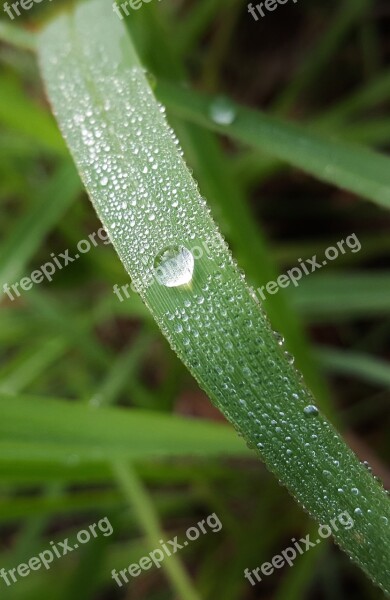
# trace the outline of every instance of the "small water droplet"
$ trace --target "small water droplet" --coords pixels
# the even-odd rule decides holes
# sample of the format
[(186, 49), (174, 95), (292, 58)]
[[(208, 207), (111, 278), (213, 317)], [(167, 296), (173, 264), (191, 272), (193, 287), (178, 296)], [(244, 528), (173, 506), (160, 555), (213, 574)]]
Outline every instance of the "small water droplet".
[(236, 111), (233, 105), (226, 97), (220, 97), (214, 100), (210, 106), (210, 116), (212, 120), (216, 123), (220, 125), (229, 125), (233, 123), (236, 117)]
[(314, 405), (307, 405), (304, 409), (304, 414), (309, 417), (316, 416), (319, 414), (318, 408)]
[(159, 283), (167, 287), (176, 287), (190, 283), (193, 275), (194, 267), (194, 258), (191, 252), (183, 246), (177, 245), (173, 245), (165, 248), (159, 252), (154, 261), (154, 269), (156, 278)]
[(285, 341), (284, 337), (277, 331), (273, 331), (273, 334), (278, 344), (278, 345), (283, 346), (283, 345)]
[(293, 355), (287, 351), (285, 351), (284, 354), (289, 364), (293, 365), (295, 361), (295, 359)]

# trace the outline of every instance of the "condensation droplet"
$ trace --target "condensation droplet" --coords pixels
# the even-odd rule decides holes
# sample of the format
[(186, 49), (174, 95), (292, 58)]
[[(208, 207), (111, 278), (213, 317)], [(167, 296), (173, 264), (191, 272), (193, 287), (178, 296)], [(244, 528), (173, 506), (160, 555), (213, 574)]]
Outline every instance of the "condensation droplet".
[(304, 409), (304, 414), (309, 417), (316, 416), (319, 414), (318, 408), (314, 405), (307, 405)]
[(216, 123), (220, 125), (229, 125), (233, 123), (236, 117), (236, 111), (232, 103), (226, 98), (221, 97), (214, 100), (210, 106), (210, 116), (212, 120)]
[(154, 269), (156, 278), (159, 283), (167, 287), (176, 287), (188, 284), (191, 282), (194, 270), (194, 258), (191, 252), (183, 246), (178, 245), (168, 246), (158, 253), (154, 261)]

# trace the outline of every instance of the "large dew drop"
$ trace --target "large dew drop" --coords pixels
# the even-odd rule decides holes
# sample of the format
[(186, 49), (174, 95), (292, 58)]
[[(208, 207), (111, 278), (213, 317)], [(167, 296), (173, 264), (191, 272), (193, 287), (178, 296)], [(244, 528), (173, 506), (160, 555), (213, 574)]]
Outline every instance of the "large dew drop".
[(165, 248), (158, 253), (154, 261), (154, 272), (157, 282), (167, 287), (176, 287), (187, 284), (191, 282), (194, 270), (194, 258), (191, 252), (183, 246), (179, 245), (173, 245)]

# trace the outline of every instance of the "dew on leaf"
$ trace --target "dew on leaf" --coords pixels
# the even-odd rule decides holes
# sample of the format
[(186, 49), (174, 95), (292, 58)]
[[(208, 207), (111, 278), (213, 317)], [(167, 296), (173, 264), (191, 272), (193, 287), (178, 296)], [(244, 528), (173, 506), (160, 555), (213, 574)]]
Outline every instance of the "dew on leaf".
[(236, 111), (233, 104), (226, 98), (222, 97), (219, 97), (211, 103), (209, 111), (211, 119), (216, 123), (220, 125), (229, 125), (233, 123), (236, 118)]
[(188, 284), (191, 282), (194, 270), (194, 258), (191, 252), (183, 246), (179, 245), (173, 245), (165, 248), (158, 253), (154, 261), (154, 270), (157, 281), (162, 285), (169, 287), (176, 287)]
[(304, 409), (304, 414), (308, 417), (318, 416), (319, 412), (317, 407), (314, 405), (307, 405)]

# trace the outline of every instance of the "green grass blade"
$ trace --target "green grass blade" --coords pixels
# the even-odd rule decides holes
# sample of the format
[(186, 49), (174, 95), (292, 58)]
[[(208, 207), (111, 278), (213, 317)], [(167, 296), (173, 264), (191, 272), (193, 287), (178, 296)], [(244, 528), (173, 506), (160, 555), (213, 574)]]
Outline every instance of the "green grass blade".
[(51, 338), (47, 340), (40, 340), (39, 347), (28, 348), (28, 351), (20, 358), (19, 356), (13, 367), (4, 373), (0, 370), (0, 392), (16, 394), (20, 392), (35, 379), (53, 363), (59, 359), (64, 354), (67, 349), (67, 345), (66, 341), (60, 338)]
[(322, 274), (318, 276), (314, 276), (303, 279), (297, 288), (291, 288), (291, 298), (297, 309), (309, 320), (324, 320), (332, 318), (351, 318), (352, 316), (385, 315), (389, 313), (390, 303), (390, 277), (387, 272), (379, 271), (370, 273), (358, 272), (350, 272)]
[(42, 151), (47, 151), (62, 155), (67, 151), (55, 127), (55, 123), (46, 110), (39, 107), (37, 103), (30, 100), (26, 95), (20, 83), (2, 74), (0, 78), (1, 91), (0, 100), (0, 122), (10, 130), (22, 133), (25, 136), (33, 143), (36, 143)]
[[(80, 181), (72, 163), (64, 161), (49, 181), (40, 191), (39, 196), (32, 204), (30, 209), (23, 217), (0, 248), (0, 289), (5, 284), (11, 285), (17, 282), (29, 261), (40, 246), (41, 242), (51, 229), (61, 218), (80, 192)], [(16, 296), (16, 292), (10, 291), (12, 295)]]
[[(195, 167), (195, 172), (204, 183), (204, 193), (210, 200), (214, 200), (215, 208), (220, 212), (228, 230), (231, 242), (236, 250), (238, 260), (252, 286), (257, 288), (277, 279), (279, 273), (270, 256), (265, 235), (257, 224), (249, 207), (245, 196), (237, 184), (236, 179), (226, 172), (224, 158), (218, 143), (211, 132), (187, 124), (187, 129), (180, 128), (185, 149), (192, 154), (192, 163)], [(281, 289), (278, 294), (266, 297), (264, 307), (272, 324), (286, 338), (286, 347), (294, 356), (308, 386), (320, 401), (328, 416), (333, 415), (326, 386), (319, 373), (308, 343), (301, 320)]]
[(390, 74), (387, 70), (377, 75), (375, 79), (369, 82), (340, 101), (334, 106), (326, 110), (324, 115), (320, 115), (316, 120), (316, 124), (325, 128), (344, 120), (350, 120), (359, 113), (381, 103), (388, 101), (390, 94)]
[(49, 459), (53, 462), (65, 462), (73, 459), (79, 462), (101, 462), (113, 458), (139, 459), (150, 457), (166, 457), (196, 455), (200, 456), (229, 454), (233, 456), (248, 456), (248, 451), (242, 441), (238, 439), (230, 428), (219, 424), (185, 419), (156, 413), (137, 410), (128, 411), (117, 408), (93, 408), (73, 403), (37, 398), (25, 398), (0, 393), (0, 403), (2, 418), (0, 424), (0, 448), (1, 460), (13, 460), (18, 457), (23, 460), (35, 462)]
[(333, 21), (324, 35), (320, 37), (320, 41), (315, 46), (305, 53), (305, 60), (289, 87), (284, 91), (275, 103), (274, 109), (280, 112), (285, 112), (289, 110), (298, 99), (300, 94), (309, 87), (311, 83), (321, 76), (323, 69), (335, 54), (343, 39), (362, 16), (370, 4), (370, 0), (347, 0), (342, 3)]
[[(152, 501), (148, 493), (132, 467), (120, 461), (116, 461), (113, 465), (113, 471), (121, 488), (131, 507), (133, 509), (144, 532), (150, 548), (155, 548), (160, 547), (160, 540), (165, 537), (159, 522), (159, 519)], [(170, 556), (168, 560), (163, 561), (162, 566), (179, 598), (186, 600), (202, 600), (194, 588), (179, 558), (175, 556)]]
[(88, 401), (94, 406), (105, 406), (114, 404), (118, 397), (125, 387), (127, 382), (132, 382), (135, 378), (137, 369), (139, 366), (144, 353), (151, 341), (152, 336), (145, 332), (141, 332), (135, 342), (123, 351), (113, 363), (111, 367), (98, 386), (96, 391)]
[(344, 375), (349, 375), (366, 380), (377, 385), (390, 387), (390, 373), (389, 364), (383, 360), (378, 359), (366, 354), (354, 352), (349, 352), (333, 348), (320, 347), (316, 351), (316, 355), (323, 366), (333, 373)]
[[(251, 447), (256, 448), (268, 466), (307, 510), (321, 522), (328, 524), (344, 510), (354, 516), (354, 527), (334, 532), (336, 540), (379, 586), (390, 591), (390, 575), (387, 569), (390, 553), (389, 538), (383, 536), (384, 525), (390, 519), (390, 502), (383, 488), (347, 447), (321, 413), (311, 406), (314, 401), (274, 332), (238, 270), (206, 207), (177, 147), (175, 140), (155, 99), (126, 32), (108, 5), (100, 0), (94, 0), (75, 7), (74, 12), (58, 17), (40, 34), (39, 55), (47, 90), (61, 127), (94, 205), (136, 287), (171, 345), (215, 403), (235, 425)], [(355, 152), (377, 162), (363, 169), (356, 156), (319, 138), (303, 137), (301, 128), (262, 118), (264, 135), (270, 148), (292, 158), (298, 155), (301, 166), (311, 164), (313, 174), (330, 178), (386, 202), (390, 197), (384, 167), (389, 161), (361, 150)], [(161, 252), (182, 245), (199, 256), (193, 266), (187, 253), (178, 255), (178, 264), (169, 285), (159, 285), (154, 278), (156, 265), (162, 264)], [(235, 122), (248, 139), (259, 139), (252, 129), (257, 112), (240, 111)], [(334, 160), (329, 150), (335, 151), (342, 165), (332, 163), (332, 169), (325, 168)], [(200, 256), (194, 248), (203, 244), (209, 249)], [(150, 439), (150, 452), (155, 451), (158, 438)], [(185, 278), (189, 285), (178, 285)]]
[(224, 134), (300, 169), (317, 178), (350, 191), (358, 195), (371, 200), (386, 208), (390, 208), (390, 158), (361, 146), (341, 142), (315, 132), (307, 127), (282, 120), (248, 108), (229, 102), (229, 106), (232, 122), (226, 125), (220, 124), (213, 117), (213, 111), (218, 110), (218, 99), (183, 88), (165, 83), (159, 83), (156, 90), (159, 99), (178, 116)]
[(34, 51), (36, 48), (36, 39), (34, 34), (26, 30), (6, 22), (2, 20), (0, 23), (0, 40), (7, 43), (11, 44), (17, 47), (25, 50)]

